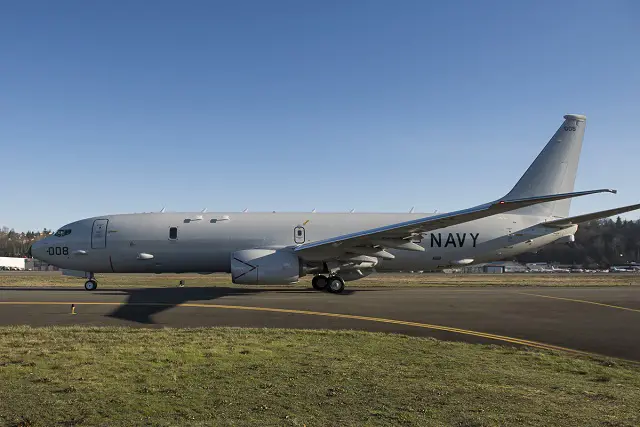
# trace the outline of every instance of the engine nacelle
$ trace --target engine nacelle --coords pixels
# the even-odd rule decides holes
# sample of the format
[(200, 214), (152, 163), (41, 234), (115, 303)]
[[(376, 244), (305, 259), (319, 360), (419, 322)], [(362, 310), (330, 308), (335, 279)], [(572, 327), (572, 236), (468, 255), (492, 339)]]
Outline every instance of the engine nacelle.
[(574, 243), (575, 241), (575, 236), (573, 235), (566, 235), (568, 236), (564, 236), (554, 241), (553, 244), (568, 244), (570, 245)]
[(358, 269), (342, 271), (339, 274), (340, 276), (345, 282), (357, 280), (367, 276), (373, 273), (375, 271), (371, 268), (361, 268), (363, 269)]
[(290, 284), (297, 283), (302, 274), (302, 265), (300, 259), (296, 255), (291, 252), (282, 250), (260, 249), (251, 249), (238, 251), (231, 254), (231, 268), (232, 282), (236, 284), (248, 284), (252, 285), (275, 284)]

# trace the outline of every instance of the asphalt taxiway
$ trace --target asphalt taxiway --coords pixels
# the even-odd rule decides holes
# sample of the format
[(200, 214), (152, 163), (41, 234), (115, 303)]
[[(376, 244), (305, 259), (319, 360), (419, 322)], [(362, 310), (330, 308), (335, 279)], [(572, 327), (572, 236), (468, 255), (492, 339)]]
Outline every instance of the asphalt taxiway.
[[(116, 325), (162, 327), (188, 327), (223, 326), (334, 329), (347, 329), (390, 332), (472, 342), (523, 345), (540, 348), (551, 348), (577, 353), (591, 353), (630, 360), (640, 361), (640, 287), (534, 287), (438, 288), (352, 288), (339, 295), (295, 287), (287, 288), (184, 287), (168, 288), (110, 288), (106, 286), (92, 292), (80, 288), (0, 288), (0, 325)], [(75, 305), (75, 314), (71, 314), (71, 304)]]

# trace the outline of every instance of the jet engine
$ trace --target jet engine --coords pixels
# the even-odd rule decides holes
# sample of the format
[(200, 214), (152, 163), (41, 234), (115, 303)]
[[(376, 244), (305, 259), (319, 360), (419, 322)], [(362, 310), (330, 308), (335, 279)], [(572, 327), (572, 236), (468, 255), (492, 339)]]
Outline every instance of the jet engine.
[(374, 268), (361, 268), (363, 269), (358, 269), (343, 271), (339, 272), (340, 276), (345, 282), (357, 280), (367, 276), (374, 272)]
[(249, 284), (253, 285), (276, 284), (290, 284), (297, 283), (300, 276), (304, 275), (301, 260), (294, 253), (284, 250), (258, 249), (250, 249), (233, 252), (231, 255), (231, 268), (232, 282), (236, 284)]
[(553, 244), (567, 244), (571, 245), (575, 243), (575, 236), (573, 235), (569, 235), (561, 237), (553, 242)]

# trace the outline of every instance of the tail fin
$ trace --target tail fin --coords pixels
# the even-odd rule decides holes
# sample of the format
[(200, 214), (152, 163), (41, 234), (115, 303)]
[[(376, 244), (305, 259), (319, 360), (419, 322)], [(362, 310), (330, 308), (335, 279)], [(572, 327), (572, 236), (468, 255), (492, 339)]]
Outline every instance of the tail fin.
[[(569, 114), (564, 116), (565, 120), (541, 152), (509, 193), (505, 196), (505, 200), (573, 192), (576, 175), (586, 124), (586, 117), (582, 115)], [(513, 212), (520, 214), (563, 218), (569, 216), (571, 198), (527, 207)]]

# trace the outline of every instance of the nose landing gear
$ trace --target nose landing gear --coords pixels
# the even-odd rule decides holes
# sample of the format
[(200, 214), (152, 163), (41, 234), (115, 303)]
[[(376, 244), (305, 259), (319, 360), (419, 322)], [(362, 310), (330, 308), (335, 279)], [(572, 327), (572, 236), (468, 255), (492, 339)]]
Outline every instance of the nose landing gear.
[(93, 273), (90, 273), (90, 275), (89, 279), (85, 282), (84, 286), (86, 290), (91, 291), (97, 289), (97, 281), (94, 276)]

